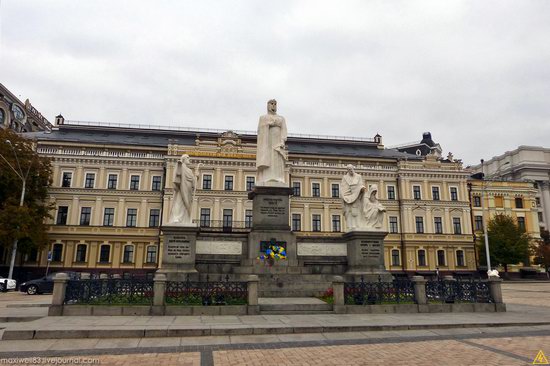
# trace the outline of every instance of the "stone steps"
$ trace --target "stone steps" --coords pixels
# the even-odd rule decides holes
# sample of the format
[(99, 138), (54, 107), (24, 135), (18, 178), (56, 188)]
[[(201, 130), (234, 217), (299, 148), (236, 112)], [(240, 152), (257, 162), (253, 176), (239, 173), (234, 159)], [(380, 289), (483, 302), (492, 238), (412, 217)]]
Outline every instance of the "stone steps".
[(303, 314), (326, 314), (333, 313), (333, 306), (324, 302), (316, 297), (286, 297), (288, 298), (275, 297), (271, 298), (261, 297), (259, 301), (260, 314), (282, 315)]

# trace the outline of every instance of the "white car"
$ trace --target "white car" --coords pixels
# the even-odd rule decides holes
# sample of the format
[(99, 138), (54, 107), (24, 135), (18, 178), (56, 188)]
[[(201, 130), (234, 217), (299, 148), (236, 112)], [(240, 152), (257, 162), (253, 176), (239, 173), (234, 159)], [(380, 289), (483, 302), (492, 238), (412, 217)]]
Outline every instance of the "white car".
[(6, 286), (7, 284), (7, 290), (15, 290), (16, 288), (16, 280), (11, 279), (7, 279), (0, 276), (0, 291), (5, 291), (6, 289), (5, 285)]

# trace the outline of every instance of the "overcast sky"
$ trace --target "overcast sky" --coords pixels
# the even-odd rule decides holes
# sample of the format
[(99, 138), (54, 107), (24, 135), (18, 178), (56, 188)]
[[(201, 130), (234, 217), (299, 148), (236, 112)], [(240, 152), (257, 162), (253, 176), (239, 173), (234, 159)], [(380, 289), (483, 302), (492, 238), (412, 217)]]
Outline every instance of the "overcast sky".
[(386, 146), (419, 140), (423, 131), (431, 131), (435, 141), (466, 163), (475, 163), (523, 145), (550, 146), (550, 0), (435, 1), (244, 1), (0, 0), (0, 81), (23, 100), (27, 99), (52, 122), (58, 113), (71, 120), (102, 121), (250, 130), (256, 130), (259, 115), (265, 113), (267, 99), (276, 98), (290, 132), (371, 137), (380, 132)]

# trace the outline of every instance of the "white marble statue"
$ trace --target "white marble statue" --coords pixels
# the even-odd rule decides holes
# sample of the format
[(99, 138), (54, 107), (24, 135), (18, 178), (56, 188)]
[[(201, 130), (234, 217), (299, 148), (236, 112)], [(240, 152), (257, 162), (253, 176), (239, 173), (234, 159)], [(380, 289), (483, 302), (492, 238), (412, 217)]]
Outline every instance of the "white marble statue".
[(257, 177), (257, 186), (286, 186), (285, 179), (285, 164), (288, 156), (286, 146), (287, 133), (286, 122), (284, 117), (277, 115), (277, 104), (276, 100), (270, 100), (267, 104), (267, 114), (260, 117), (257, 136), (257, 153), (256, 157)]
[(195, 190), (198, 171), (194, 173), (190, 168), (190, 160), (188, 154), (183, 154), (177, 163), (172, 181), (174, 194), (172, 199), (169, 219), (168, 224), (171, 225), (192, 226), (192, 209), (193, 197)]
[(363, 214), (363, 194), (366, 188), (365, 187), (361, 175), (355, 172), (353, 165), (347, 165), (347, 172), (342, 179), (341, 184), (341, 193), (343, 201), (343, 208), (346, 225), (348, 231), (358, 230), (362, 229), (366, 226), (365, 217)]
[(378, 191), (378, 188), (376, 184), (374, 184), (369, 187), (367, 195), (363, 198), (364, 204), (363, 206), (364, 210), (366, 228), (369, 230), (382, 230), (385, 208), (378, 200), (376, 196)]

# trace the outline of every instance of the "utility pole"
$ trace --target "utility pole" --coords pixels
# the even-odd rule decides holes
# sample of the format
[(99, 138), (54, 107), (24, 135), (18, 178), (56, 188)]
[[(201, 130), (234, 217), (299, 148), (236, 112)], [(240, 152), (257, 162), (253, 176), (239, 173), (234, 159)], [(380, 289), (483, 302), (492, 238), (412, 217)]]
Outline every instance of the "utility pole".
[(485, 192), (486, 184), (484, 172), (484, 161), (482, 158), (481, 161), (482, 185), (481, 190), (481, 204), (483, 219), (483, 223), (484, 237), (485, 247), (487, 262), (487, 271), (491, 270), (490, 254), (488, 236), (487, 226), (487, 222), (485, 212)]

